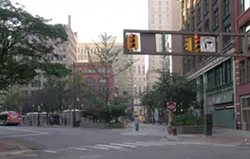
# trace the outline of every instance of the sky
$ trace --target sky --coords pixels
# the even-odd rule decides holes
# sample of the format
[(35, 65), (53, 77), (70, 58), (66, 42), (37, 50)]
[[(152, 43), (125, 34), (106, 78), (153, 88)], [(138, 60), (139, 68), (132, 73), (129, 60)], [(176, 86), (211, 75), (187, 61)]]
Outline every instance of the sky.
[(114, 36), (117, 36), (117, 42), (122, 42), (123, 37), (123, 29), (148, 29), (148, 18), (147, 0), (12, 0), (13, 2), (17, 2), (25, 5), (27, 11), (34, 15), (38, 15), (43, 17), (47, 19), (53, 19), (52, 23), (57, 23), (68, 24), (68, 15), (71, 15), (71, 23), (73, 31), (78, 33), (78, 42), (92, 42), (92, 40), (98, 41), (98, 35), (105, 32)]

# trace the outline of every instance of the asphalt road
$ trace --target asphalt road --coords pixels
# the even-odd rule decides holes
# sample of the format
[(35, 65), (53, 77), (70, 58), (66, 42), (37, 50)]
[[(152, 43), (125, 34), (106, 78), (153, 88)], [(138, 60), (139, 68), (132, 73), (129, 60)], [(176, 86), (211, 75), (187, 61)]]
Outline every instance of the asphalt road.
[(249, 159), (250, 153), (250, 148), (239, 148), (233, 147), (198, 145), (182, 144), (171, 141), (161, 140), (161, 137), (152, 136), (124, 135), (120, 135), (121, 131), (88, 129), (74, 128), (58, 128), (42, 127), (44, 128), (36, 127), (0, 127), (0, 139), (8, 139), (15, 140), (35, 150), (34, 152), (20, 155), (13, 157), (16, 159), (27, 159), (32, 158), (45, 159), (93, 159), (97, 158), (108, 159), (128, 159), (132, 158), (141, 159), (151, 159), (157, 157), (157, 159), (199, 159), (201, 158), (206, 159), (228, 158), (226, 159)]

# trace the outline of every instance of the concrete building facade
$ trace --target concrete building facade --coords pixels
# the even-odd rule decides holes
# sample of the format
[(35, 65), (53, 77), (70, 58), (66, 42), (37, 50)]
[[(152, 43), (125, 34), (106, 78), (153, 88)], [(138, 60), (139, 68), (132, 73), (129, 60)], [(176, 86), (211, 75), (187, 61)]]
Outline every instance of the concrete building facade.
[[(102, 64), (98, 63), (94, 63), (94, 68), (98, 70), (98, 72), (97, 74), (90, 63), (75, 63), (75, 70), (81, 73), (82, 78), (85, 84), (89, 86), (92, 90), (93, 94), (96, 94), (100, 96), (101, 98), (106, 95), (106, 92), (110, 93), (109, 94), (109, 98), (110, 102), (114, 100), (114, 80), (113, 78), (109, 78), (107, 82), (105, 78), (103, 77), (106, 76), (106, 72), (105, 69)], [(113, 72), (112, 67), (109, 67), (107, 75), (109, 77), (113, 76)], [(74, 70), (71, 64), (70, 69)]]
[[(120, 97), (134, 96), (133, 95), (133, 86), (132, 82), (133, 78), (133, 66), (132, 66), (124, 71), (123, 71), (120, 73), (119, 73), (123, 66), (124, 68), (126, 64), (126, 62), (131, 61), (133, 60), (133, 56), (129, 55), (124, 55), (123, 50), (122, 52), (123, 44), (121, 43), (115, 43), (111, 51), (117, 52), (118, 50), (119, 52), (113, 64), (113, 71), (115, 75), (114, 78), (114, 83), (115, 93)], [(90, 52), (91, 60), (94, 61), (98, 61), (100, 60), (98, 56), (95, 54), (94, 53), (96, 50), (96, 44), (92, 43), (79, 43), (78, 46), (78, 62), (90, 62), (90, 61), (86, 47), (87, 47), (91, 50)], [(100, 46), (102, 45), (101, 43)]]
[(146, 79), (145, 60), (145, 56), (143, 55), (133, 55), (134, 60), (137, 60), (133, 65), (132, 79), (133, 89), (133, 104), (136, 105), (140, 105), (141, 103), (141, 98), (143, 94), (143, 93), (146, 89)]
[[(236, 57), (235, 66), (235, 71), (236, 89), (236, 93), (235, 91), (236, 97), (236, 115), (237, 125), (239, 129), (246, 130), (250, 131), (250, 58), (244, 58)], [(234, 1), (234, 6), (235, 32), (238, 33), (250, 33), (250, 1), (248, 0), (243, 0), (239, 1)], [(247, 45), (243, 45), (243, 42), (238, 38), (236, 38), (236, 50), (238, 50), (242, 51), (243, 46), (248, 48), (248, 53), (250, 53), (250, 38), (249, 36)]]
[[(198, 93), (198, 99), (200, 102), (200, 104), (204, 106), (204, 113), (213, 113), (213, 119), (214, 125), (232, 128), (236, 127), (235, 117), (234, 88), (233, 71), (234, 65), (234, 58), (228, 57), (213, 57), (191, 56), (184, 56), (183, 59), (183, 74), (187, 76), (191, 80), (196, 80), (198, 85), (199, 84), (203, 86), (203, 93)], [(181, 3), (183, 28), (181, 29), (185, 31), (210, 32), (234, 32), (234, 16), (233, 11), (234, 5), (233, 0), (182, 0)], [(223, 43), (222, 53), (224, 54), (235, 51), (234, 45), (229, 37), (224, 37), (222, 41), (219, 41)]]
[[(64, 25), (64, 27), (68, 35), (68, 41), (65, 42), (59, 45), (54, 49), (54, 53), (55, 53), (59, 56), (48, 55), (47, 59), (48, 58), (52, 63), (60, 63), (68, 67), (73, 61), (76, 62), (77, 58), (77, 33), (72, 31), (71, 24), (71, 17), (69, 14), (68, 19), (68, 24)], [(21, 90), (23, 95), (27, 95), (33, 92), (43, 88), (43, 85), (46, 80), (43, 76), (37, 76), (32, 83), (22, 86)]]
[[(181, 10), (181, 4), (179, 0), (161, 0), (157, 1), (153, 0), (149, 0), (148, 3), (148, 24), (149, 22), (148, 28), (151, 30), (179, 30), (181, 27), (181, 13), (180, 8)], [(157, 81), (157, 79), (152, 78), (156, 78), (154, 70), (160, 69), (164, 69), (166, 71), (171, 71), (171, 73), (173, 68), (175, 72), (176, 71), (175, 67), (181, 68), (180, 67), (181, 63), (180, 62), (180, 57), (172, 56), (156, 56), (152, 55), (148, 56), (148, 67), (147, 78), (150, 80), (146, 83), (150, 83), (151, 86), (153, 81)], [(166, 39), (165, 44), (168, 51), (172, 51), (172, 40), (174, 40), (174, 38), (170, 35), (166, 35)], [(157, 36), (156, 39), (156, 43), (157, 51), (160, 51), (162, 45), (161, 36)], [(178, 40), (176, 43), (180, 43)], [(179, 47), (175, 48), (178, 49)]]

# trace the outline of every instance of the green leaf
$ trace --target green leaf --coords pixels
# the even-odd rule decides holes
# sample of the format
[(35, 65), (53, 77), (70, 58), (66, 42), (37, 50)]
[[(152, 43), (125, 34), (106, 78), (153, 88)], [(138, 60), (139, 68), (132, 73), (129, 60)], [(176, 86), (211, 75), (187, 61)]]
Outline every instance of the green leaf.
[[(51, 65), (49, 60), (48, 62), (47, 56), (53, 53), (54, 49), (57, 45), (66, 41), (68, 37), (64, 26), (60, 24), (52, 25), (47, 23), (50, 21), (38, 16), (34, 16), (27, 12), (22, 5), (14, 5), (8, 0), (2, 0), (0, 6), (0, 20), (1, 18), (0, 28), (0, 89), (6, 89), (8, 86), (18, 84), (27, 84), (31, 82), (38, 74), (37, 70), (50, 74), (58, 76), (62, 76), (66, 75), (60, 71), (65, 69), (56, 65)], [(48, 67), (53, 67), (49, 70)]]

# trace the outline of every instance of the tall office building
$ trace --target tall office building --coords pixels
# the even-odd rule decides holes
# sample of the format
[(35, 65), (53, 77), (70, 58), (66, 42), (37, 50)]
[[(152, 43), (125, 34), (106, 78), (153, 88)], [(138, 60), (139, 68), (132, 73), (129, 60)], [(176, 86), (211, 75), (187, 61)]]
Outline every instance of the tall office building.
[[(180, 27), (181, 22), (181, 18), (180, 5), (179, 0), (148, 0), (148, 26), (149, 30), (178, 30)], [(170, 70), (175, 60), (173, 59), (177, 57), (166, 56), (168, 57), (161, 56), (149, 55), (148, 58), (147, 80), (147, 85), (150, 89), (159, 76), (155, 73), (155, 70), (164, 68)], [(168, 51), (171, 51), (172, 46), (171, 42), (172, 38), (170, 35), (166, 35), (164, 45), (165, 45)], [(162, 47), (162, 43), (161, 36), (157, 36), (156, 39), (156, 45), (157, 51), (161, 51)], [(180, 65), (179, 61), (177, 61), (175, 65)]]
[[(205, 105), (204, 106), (205, 113), (212, 113), (213, 117), (214, 125), (226, 127), (235, 128), (236, 124), (235, 120), (234, 99), (234, 78), (233, 76), (234, 58), (230, 57), (213, 57), (191, 56), (184, 56), (183, 59), (183, 72), (185, 76), (191, 80), (195, 80), (199, 84), (203, 85), (205, 83), (206, 88), (202, 93), (198, 93), (198, 100), (200, 100), (201, 105)], [(182, 0), (182, 14), (183, 30), (191, 32), (235, 32), (234, 9), (234, 0)], [(221, 54), (231, 53), (235, 51), (234, 42), (233, 38), (228, 36), (224, 36), (222, 40), (215, 42), (217, 46), (219, 42), (223, 45)]]

